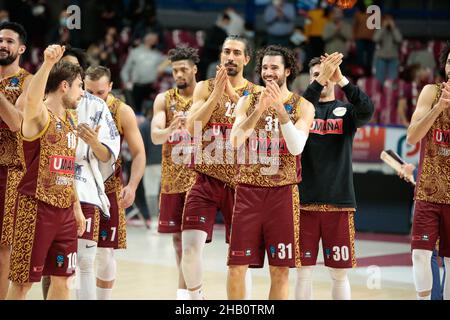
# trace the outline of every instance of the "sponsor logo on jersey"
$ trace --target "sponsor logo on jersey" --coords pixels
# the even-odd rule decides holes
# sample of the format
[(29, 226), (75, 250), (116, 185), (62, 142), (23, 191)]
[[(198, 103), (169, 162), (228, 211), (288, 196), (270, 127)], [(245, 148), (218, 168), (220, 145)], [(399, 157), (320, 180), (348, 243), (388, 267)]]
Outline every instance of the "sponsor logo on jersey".
[(17, 77), (13, 77), (9, 82), (9, 85), (4, 88), (7, 90), (15, 90), (20, 89), (19, 83), (20, 85), (20, 81)]
[(347, 111), (347, 108), (343, 107), (339, 107), (333, 110), (333, 114), (336, 116), (341, 117), (345, 115)]
[(32, 270), (34, 271), (32, 272), (42, 272), (44, 268), (43, 264), (42, 266), (33, 266)]
[(74, 174), (75, 170), (75, 159), (74, 157), (62, 156), (51, 156), (49, 157), (50, 169), (49, 167), (50, 172), (62, 174)]
[(251, 249), (247, 249), (245, 252), (245, 256), (251, 256)]
[(290, 154), (285, 141), (284, 138), (261, 138), (249, 137), (249, 144), (250, 152), (255, 152), (269, 155), (280, 154)]
[(269, 250), (270, 254), (272, 258), (275, 258), (276, 250), (276, 248), (272, 245), (270, 245)]
[(331, 250), (328, 248), (326, 248), (325, 251), (325, 255), (327, 259), (330, 259), (331, 254)]
[(450, 147), (450, 131), (443, 130), (439, 129), (435, 129), (433, 132), (433, 140), (435, 144), (441, 145), (445, 146)]
[(233, 255), (231, 256), (237, 256), (241, 257), (245, 256), (245, 252), (243, 251), (236, 251), (232, 250), (231, 254)]
[(108, 233), (107, 230), (101, 230), (100, 234), (100, 238), (101, 237), (104, 242), (107, 238)]
[(211, 126), (212, 132), (215, 137), (220, 136), (225, 137), (226, 135), (227, 130), (231, 130), (232, 128), (232, 124), (228, 123), (211, 123)]
[(313, 133), (321, 135), (332, 134), (343, 134), (343, 119), (329, 119), (325, 120), (319, 119), (315, 119), (312, 124), (310, 131), (310, 133)]
[(62, 255), (57, 255), (56, 258), (56, 263), (57, 267), (61, 268), (62, 266), (63, 268), (64, 260), (64, 256)]

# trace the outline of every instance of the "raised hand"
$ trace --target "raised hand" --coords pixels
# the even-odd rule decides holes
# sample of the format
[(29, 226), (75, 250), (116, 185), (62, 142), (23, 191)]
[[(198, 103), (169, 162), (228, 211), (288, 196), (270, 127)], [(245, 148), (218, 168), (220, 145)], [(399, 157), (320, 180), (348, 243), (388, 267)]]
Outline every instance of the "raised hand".
[[(323, 85), (325, 85), (327, 81), (335, 81), (330, 78), (337, 79), (338, 76), (342, 76), (342, 75), (339, 69), (338, 74), (334, 75), (336, 70), (342, 62), (343, 56), (341, 53), (335, 52), (335, 53), (325, 56), (325, 58), (321, 59), (320, 69), (319, 74), (317, 81)], [(340, 79), (339, 80), (334, 82), (338, 82)]]
[(64, 53), (65, 49), (65, 46), (55, 45), (50, 45), (45, 49), (44, 54), (44, 62), (45, 62), (52, 65), (56, 64), (62, 57)]

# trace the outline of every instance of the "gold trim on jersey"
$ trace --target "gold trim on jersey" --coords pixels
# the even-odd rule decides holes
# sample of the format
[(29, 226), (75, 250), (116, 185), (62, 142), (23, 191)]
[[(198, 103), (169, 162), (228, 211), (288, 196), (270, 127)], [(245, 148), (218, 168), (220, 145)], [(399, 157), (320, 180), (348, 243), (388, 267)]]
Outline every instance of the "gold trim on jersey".
[(7, 167), (7, 187), (5, 191), (3, 223), (2, 222), (1, 238), (0, 243), (3, 245), (12, 245), (13, 239), (14, 218), (15, 214), (16, 200), (18, 196), (17, 188), (24, 174), (23, 170), (19, 169), (16, 167)]
[(21, 122), (21, 126), (20, 135), (23, 140), (28, 142), (32, 142), (35, 141), (43, 136), (46, 132), (49, 126), (51, 121), (50, 117), (51, 117), (49, 113), (48, 115), (48, 119), (46, 124), (42, 130), (36, 135), (31, 138), (28, 138), (23, 135), (23, 121)]
[(356, 211), (356, 209), (352, 207), (338, 207), (334, 205), (328, 204), (301, 204), (300, 209), (301, 207), (301, 210), (309, 211), (326, 212), (335, 212), (333, 211), (340, 212), (350, 211), (352, 212)]
[(357, 266), (355, 250), (355, 235), (354, 216), (354, 212), (349, 212), (348, 218), (349, 224), (349, 235), (351, 248), (352, 260), (352, 266), (353, 268)]
[(294, 234), (295, 257), (295, 266), (296, 268), (301, 267), (301, 262), (300, 239), (300, 209), (299, 192), (298, 187), (296, 184), (291, 186), (292, 194), (292, 202), (293, 206), (292, 207)]

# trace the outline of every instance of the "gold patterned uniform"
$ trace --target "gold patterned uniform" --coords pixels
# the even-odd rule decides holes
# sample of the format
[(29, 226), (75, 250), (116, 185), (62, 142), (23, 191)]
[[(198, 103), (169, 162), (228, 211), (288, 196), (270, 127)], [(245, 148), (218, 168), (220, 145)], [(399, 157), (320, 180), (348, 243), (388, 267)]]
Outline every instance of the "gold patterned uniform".
[[(182, 217), (186, 194), (195, 182), (196, 174), (193, 170), (188, 168), (187, 165), (191, 159), (192, 140), (190, 135), (186, 129), (173, 132), (168, 141), (162, 145), (162, 164), (161, 183), (160, 206), (160, 213), (158, 225), (158, 232), (163, 233), (177, 233), (181, 232)], [(178, 88), (173, 88), (165, 92), (165, 101), (166, 127), (169, 127), (176, 113), (181, 112), (186, 116), (192, 104), (192, 99), (185, 100), (178, 92)]]
[(41, 133), (32, 139), (23, 138), (23, 149), (26, 171), (18, 187), (18, 194), (16, 220), (12, 249), (10, 279), (15, 283), (39, 282), (42, 275), (69, 276), (75, 273), (77, 245), (77, 228), (73, 210), (73, 203), (75, 199), (74, 187), (75, 153), (77, 141), (75, 130), (76, 126), (73, 119), (67, 111), (65, 119), (60, 119), (49, 110), (49, 120)]
[[(226, 241), (229, 242), (229, 235), (234, 202), (234, 188), (233, 181), (237, 171), (236, 162), (236, 155), (229, 142), (229, 136), (235, 118), (234, 113), (235, 105), (227, 95), (223, 94), (216, 106), (208, 122), (204, 127), (202, 131), (201, 143), (196, 143), (198, 137), (194, 137), (195, 148), (194, 155), (195, 170), (198, 174), (194, 184), (187, 194), (183, 217), (183, 223), (182, 230), (192, 229), (205, 231), (208, 235), (207, 242), (211, 241), (217, 209), (219, 208), (224, 218), (226, 230)], [(235, 89), (239, 96), (247, 95), (259, 91), (261, 87), (248, 81), (241, 87)], [(208, 89), (210, 95), (214, 88), (214, 79), (204, 81)]]
[[(266, 250), (270, 266), (300, 267), (299, 234), (299, 199), (297, 183), (301, 180), (300, 156), (294, 156), (288, 150), (279, 125), (277, 113), (273, 108), (269, 107), (262, 115), (255, 126), (255, 131), (246, 142), (246, 163), (239, 165), (236, 181), (236, 197), (233, 215), (231, 239), (228, 260), (228, 265), (249, 265), (253, 267), (263, 267)], [(284, 103), (285, 109), (289, 115), (290, 120), (295, 124), (300, 117), (300, 103), (302, 98), (293, 92)], [(260, 94), (255, 94), (250, 97), (249, 106), (247, 112), (248, 116), (255, 110)]]
[[(115, 172), (105, 183), (105, 192), (107, 195), (110, 202), (110, 219), (100, 218), (100, 224), (98, 242), (98, 247), (120, 249), (126, 249), (126, 214), (124, 208), (119, 207), (119, 202), (120, 194), (123, 188), (122, 163), (120, 155), (115, 164)], [(124, 136), (119, 112), (123, 102), (111, 94), (109, 94), (107, 98), (106, 103), (111, 113), (112, 117), (119, 132), (121, 144), (123, 141)]]
[[(447, 107), (437, 118), (430, 129), (421, 142), (421, 148), (419, 165), (418, 170), (418, 181), (415, 192), (415, 208), (412, 232), (412, 249), (416, 249), (433, 250), (439, 237), (439, 256), (450, 257), (450, 111)], [(436, 85), (437, 92), (433, 107), (439, 99), (442, 91), (442, 85)]]
[[(23, 167), (22, 163), (23, 157), (20, 153), (18, 133), (10, 131), (7, 125), (0, 118), (0, 245), (10, 246), (12, 242), (14, 218), (14, 212), (17, 195), (17, 186), (23, 175)], [(17, 73), (0, 81), (0, 90), (11, 103), (14, 104), (22, 92), (26, 77), (30, 75), (27, 71), (21, 68)]]

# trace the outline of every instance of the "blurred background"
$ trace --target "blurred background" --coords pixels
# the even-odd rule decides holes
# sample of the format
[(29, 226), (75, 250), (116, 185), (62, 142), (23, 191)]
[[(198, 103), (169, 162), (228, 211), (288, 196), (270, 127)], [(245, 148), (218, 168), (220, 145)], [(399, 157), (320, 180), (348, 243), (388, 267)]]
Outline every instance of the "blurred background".
[[(345, 75), (369, 94), (377, 108), (371, 124), (359, 130), (355, 139), (354, 152), (355, 186), (358, 203), (358, 210), (355, 220), (357, 231), (408, 234), (410, 229), (413, 187), (397, 177), (393, 171), (381, 162), (379, 156), (382, 149), (392, 149), (407, 161), (414, 164), (418, 163), (419, 145), (406, 145), (406, 131), (420, 91), (425, 84), (443, 81), (438, 61), (439, 53), (446, 39), (450, 39), (450, 0), (389, 0), (385, 1), (281, 0), (96, 0), (62, 1), (38, 0), (0, 0), (0, 21), (10, 20), (23, 24), (30, 36), (21, 66), (34, 73), (41, 63), (43, 50), (49, 43), (62, 43), (86, 49), (90, 65), (104, 65), (111, 69), (115, 93), (123, 97), (134, 109), (138, 117), (147, 150), (147, 172), (138, 192), (136, 203), (129, 213), (130, 223), (135, 214), (147, 222), (158, 216), (158, 208), (161, 148), (151, 143), (149, 122), (152, 115), (152, 104), (156, 94), (173, 86), (171, 71), (163, 62), (168, 50), (182, 43), (199, 49), (201, 58), (198, 75), (198, 81), (214, 76), (222, 42), (228, 34), (238, 34), (247, 37), (256, 49), (268, 44), (281, 44), (293, 48), (298, 56), (299, 64), (303, 66), (302, 73), (292, 84), (291, 90), (301, 94), (309, 83), (307, 64), (311, 58), (326, 52), (341, 51), (345, 57), (342, 69)], [(144, 62), (149, 74), (147, 78), (130, 80), (133, 69), (142, 67), (141, 61), (131, 57), (134, 49), (152, 51), (154, 60)], [(370, 5), (377, 5), (381, 10), (380, 29), (367, 28), (367, 20), (375, 17), (366, 11)], [(81, 29), (69, 29), (72, 11), (66, 11), (70, 5), (77, 5), (81, 10)], [(255, 82), (260, 82), (254, 71), (254, 62), (250, 62), (245, 71), (246, 77)], [(336, 87), (337, 99), (345, 99), (343, 93)], [(273, 16), (283, 16), (283, 23), (274, 22)], [(130, 159), (125, 149), (124, 160)], [(341, 10), (344, 4), (352, 8)]]

